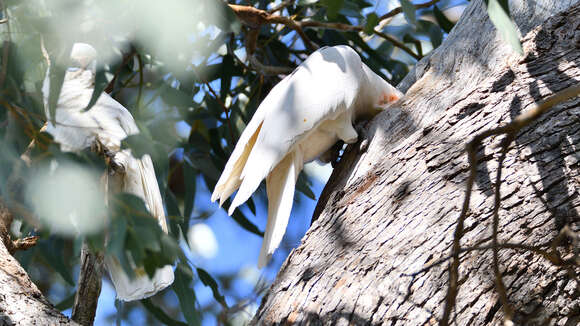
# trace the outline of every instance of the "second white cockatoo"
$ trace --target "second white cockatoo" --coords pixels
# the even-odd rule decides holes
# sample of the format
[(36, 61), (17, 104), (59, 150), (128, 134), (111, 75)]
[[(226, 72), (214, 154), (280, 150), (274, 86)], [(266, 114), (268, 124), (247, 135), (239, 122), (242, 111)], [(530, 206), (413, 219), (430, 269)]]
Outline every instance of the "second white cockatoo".
[(326, 152), (339, 140), (349, 144), (356, 142), (358, 135), (353, 125), (356, 119), (375, 116), (378, 108), (385, 108), (404, 95), (367, 67), (356, 52), (348, 46), (323, 47), (312, 54), (289, 75), (276, 85), (261, 103), (240, 137), (214, 189), (211, 200), (219, 200), (220, 205), (237, 190), (236, 195), (229, 208), (229, 215), (252, 195), (265, 177), (268, 197), (268, 219), (258, 263), (259, 268), (264, 267), (283, 238), (288, 222), (292, 206), (296, 181), (304, 163), (314, 160)]
[[(95, 80), (97, 51), (91, 46), (83, 43), (74, 43), (71, 52), (72, 66), (67, 69), (57, 104), (54, 121), (51, 121), (48, 109), (49, 83), (49, 71), (42, 87), (47, 120), (46, 131), (53, 136), (55, 142), (59, 143), (62, 151), (81, 151), (94, 145), (97, 141), (110, 154), (113, 164), (122, 167), (124, 171), (121, 190), (135, 195), (143, 199), (148, 210), (158, 221), (163, 231), (168, 232), (161, 195), (158, 186), (152, 161), (150, 155), (145, 155), (140, 159), (134, 157), (129, 149), (121, 149), (121, 141), (128, 136), (140, 132), (130, 112), (106, 93), (101, 94), (96, 103), (89, 110), (85, 111), (93, 93)], [(174, 277), (172, 266), (168, 265), (157, 270), (151, 279), (142, 268), (135, 271), (136, 277), (132, 279), (128, 277), (118, 261), (113, 257), (105, 256), (105, 264), (116, 290), (118, 299), (125, 301), (139, 300), (153, 295), (173, 283)]]

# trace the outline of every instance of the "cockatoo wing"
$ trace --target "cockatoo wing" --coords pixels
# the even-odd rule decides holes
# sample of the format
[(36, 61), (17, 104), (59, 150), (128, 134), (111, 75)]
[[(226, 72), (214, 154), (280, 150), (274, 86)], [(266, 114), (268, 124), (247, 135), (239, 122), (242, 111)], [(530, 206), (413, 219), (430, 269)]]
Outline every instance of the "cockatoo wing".
[(303, 157), (299, 151), (295, 151), (286, 156), (271, 172), (266, 179), (268, 202), (268, 219), (263, 241), (258, 261), (258, 268), (263, 268), (267, 264), (276, 248), (278, 247), (285, 233), (291, 211), (294, 196), (296, 181), (303, 166)]
[[(55, 121), (48, 121), (47, 130), (61, 146), (63, 151), (78, 151), (89, 147), (97, 140), (108, 150), (114, 154), (114, 163), (124, 168), (123, 191), (133, 194), (143, 199), (148, 209), (157, 220), (164, 232), (168, 232), (160, 191), (158, 186), (153, 164), (149, 155), (145, 155), (140, 159), (134, 157), (129, 149), (121, 150), (121, 141), (129, 135), (137, 134), (139, 130), (130, 112), (106, 93), (101, 94), (94, 106), (89, 111), (84, 111), (92, 96), (94, 76), (90, 70), (81, 71), (72, 78), (65, 78), (57, 105)], [(138, 300), (151, 296), (172, 284), (174, 277), (172, 266), (167, 265), (157, 270), (152, 279), (143, 271), (137, 271), (137, 276), (130, 280), (115, 257), (107, 257), (105, 263), (115, 287), (118, 299), (126, 301)]]
[[(252, 119), (242, 134), (217, 184), (211, 200), (219, 199), (221, 203), (239, 187), (238, 192), (229, 210), (230, 216), (236, 207), (246, 201), (275, 166), (302, 141), (320, 125), (326, 121), (335, 119), (352, 107), (357, 98), (363, 77), (362, 63), (357, 53), (348, 46), (325, 47), (312, 54), (291, 74), (276, 85), (260, 105)], [(320, 143), (309, 144), (309, 151), (315, 153)], [(319, 141), (327, 146), (325, 138)], [(334, 139), (337, 134), (327, 135)]]
[(113, 151), (118, 151), (122, 140), (128, 136), (139, 132), (133, 118), (128, 110), (104, 92), (95, 104), (89, 111), (84, 111), (91, 98), (93, 90), (92, 86), (87, 88), (85, 79), (90, 79), (92, 75), (91, 71), (86, 71), (80, 76), (71, 80), (65, 80), (57, 105), (55, 121), (48, 121), (47, 130), (65, 151), (78, 151), (90, 147), (97, 138), (104, 146)]

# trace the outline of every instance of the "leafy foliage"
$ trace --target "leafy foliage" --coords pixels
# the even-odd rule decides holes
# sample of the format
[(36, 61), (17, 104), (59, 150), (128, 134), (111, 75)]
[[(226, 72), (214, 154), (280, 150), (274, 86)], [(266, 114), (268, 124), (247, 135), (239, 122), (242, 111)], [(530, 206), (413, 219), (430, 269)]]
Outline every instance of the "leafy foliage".
[(517, 53), (523, 54), (523, 51), (518, 32), (516, 27), (511, 17), (509, 9), (509, 4), (507, 0), (484, 0), (486, 4), (489, 17), (503, 37), (512, 47)]
[[(289, 72), (313, 51), (296, 30), (280, 24), (265, 24), (255, 28), (243, 25), (231, 8), (221, 1), (185, 1), (182, 8), (152, 2), (131, 0), (118, 4), (114, 1), (6, 1), (0, 56), (0, 196), (20, 204), (18, 235), (38, 234), (42, 238), (35, 248), (17, 256), (43, 290), (51, 289), (56, 281), (66, 292), (54, 300), (60, 309), (71, 308), (80, 244), (85, 240), (96, 250), (115, 256), (130, 275), (134, 273), (131, 265), (141, 266), (151, 275), (157, 266), (176, 264), (174, 283), (170, 291), (178, 301), (177, 305), (170, 300), (143, 300), (142, 305), (127, 305), (131, 309), (142, 309), (163, 323), (178, 325), (198, 325), (207, 314), (227, 311), (234, 276), (216, 275), (200, 266), (182, 239), (187, 234), (194, 220), (211, 218), (212, 210), (199, 201), (207, 196), (199, 191), (202, 184), (209, 189), (213, 188), (239, 136), (262, 100), (283, 76), (272, 72), (272, 68), (286, 68)], [(97, 234), (79, 234), (76, 238), (52, 234), (35, 223), (33, 209), (23, 201), (26, 176), (54, 160), (66, 159), (99, 171), (106, 171), (103, 159), (89, 150), (78, 153), (64, 153), (48, 134), (40, 131), (45, 122), (55, 118), (55, 110), (72, 44), (78, 41), (90, 42), (99, 52), (99, 62), (93, 94), (85, 109), (89, 109), (103, 92), (107, 92), (126, 107), (135, 117), (141, 133), (126, 138), (122, 145), (136, 156), (152, 155), (169, 222), (170, 234), (164, 234), (139, 198), (125, 193), (109, 194), (105, 228)], [(439, 1), (438, 7), (416, 8), (413, 2), (406, 0), (400, 2), (403, 14), (395, 16), (392, 24), (381, 25), (381, 16), (399, 4), (395, 1), (371, 2), (364, 0), (302, 0), (288, 3), (275, 13), (299, 22), (313, 21), (317, 24), (302, 29), (310, 42), (319, 46), (345, 44), (352, 46), (369, 66), (394, 84), (398, 83), (420, 57), (439, 45), (454, 24), (439, 10), (459, 1)], [(247, 210), (236, 210), (231, 218), (240, 226), (238, 231), (263, 236), (262, 232), (248, 213), (256, 214), (256, 204), (250, 199), (246, 204)], [(210, 288), (214, 301), (209, 307), (198, 304), (195, 290), (198, 283)], [(315, 199), (308, 177), (301, 175), (296, 188), (310, 198)], [(50, 66), (48, 95), (43, 99), (42, 88), (48, 61)], [(265, 1), (241, 2), (263, 10), (276, 6)], [(31, 140), (36, 144), (28, 152), (32, 163), (30, 167), (23, 164), (20, 155), (26, 152)], [(411, 53), (383, 37), (379, 33), (390, 36), (410, 49)], [(327, 23), (337, 23), (354, 28), (333, 28)], [(255, 47), (249, 48), (249, 35), (255, 35)], [(489, 11), (492, 19), (500, 14)], [(155, 19), (148, 19), (152, 9)], [(251, 58), (262, 65), (253, 64)]]

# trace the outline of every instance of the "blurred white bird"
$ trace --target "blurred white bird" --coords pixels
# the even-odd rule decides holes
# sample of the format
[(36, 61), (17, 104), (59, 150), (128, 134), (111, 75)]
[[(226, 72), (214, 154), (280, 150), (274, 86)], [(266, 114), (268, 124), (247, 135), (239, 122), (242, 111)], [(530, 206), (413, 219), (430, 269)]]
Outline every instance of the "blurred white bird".
[(252, 195), (264, 178), (266, 179), (268, 202), (268, 220), (258, 262), (260, 268), (265, 266), (282, 239), (286, 229), (292, 206), (296, 180), (305, 163), (316, 159), (327, 151), (339, 140), (350, 144), (357, 141), (358, 135), (353, 126), (355, 119), (373, 117), (379, 108), (385, 108), (404, 95), (384, 80), (363, 63), (357, 53), (348, 46), (323, 47), (311, 55), (289, 75), (275, 86), (260, 105), (238, 141), (212, 194), (212, 201), (219, 199), (220, 205), (237, 190), (238, 191), (228, 211), (229, 215)]
[[(47, 120), (46, 129), (60, 145), (63, 151), (79, 151), (92, 147), (97, 140), (112, 157), (112, 163), (122, 167), (125, 173), (122, 182), (122, 191), (130, 193), (142, 198), (151, 214), (156, 217), (163, 231), (168, 232), (163, 205), (155, 174), (154, 168), (150, 155), (145, 155), (140, 159), (134, 157), (128, 149), (121, 150), (121, 141), (128, 136), (139, 133), (138, 128), (130, 112), (106, 93), (101, 94), (94, 106), (89, 111), (84, 111), (90, 100), (94, 89), (97, 52), (92, 46), (82, 43), (77, 43), (72, 46), (71, 56), (72, 66), (67, 69), (56, 109), (55, 121), (51, 121), (48, 109), (49, 83), (49, 66), (42, 89)], [(118, 299), (128, 301), (143, 299), (151, 296), (172, 284), (174, 277), (172, 266), (168, 265), (157, 270), (151, 280), (142, 268), (135, 271), (137, 276), (130, 280), (115, 257), (106, 256), (105, 264), (115, 287)]]

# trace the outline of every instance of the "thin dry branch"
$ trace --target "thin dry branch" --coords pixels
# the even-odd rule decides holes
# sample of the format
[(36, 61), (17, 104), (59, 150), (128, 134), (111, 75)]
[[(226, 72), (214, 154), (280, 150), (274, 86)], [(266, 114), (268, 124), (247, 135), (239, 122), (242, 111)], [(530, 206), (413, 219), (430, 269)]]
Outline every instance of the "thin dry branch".
[[(448, 325), (451, 312), (455, 305), (458, 286), (458, 273), (460, 261), (459, 254), (461, 252), (460, 241), (464, 231), (464, 222), (468, 213), (473, 185), (477, 172), (477, 151), (483, 140), (491, 136), (505, 134), (508, 140), (503, 145), (506, 149), (514, 138), (515, 139), (520, 130), (529, 125), (554, 106), (558, 104), (580, 95), (580, 85), (575, 85), (562, 90), (535, 104), (530, 109), (516, 117), (512, 122), (500, 127), (489, 129), (475, 136), (466, 146), (469, 164), (469, 176), (466, 183), (466, 188), (464, 201), (454, 234), (452, 249), (452, 261), (449, 272), (449, 282), (444, 311), (440, 325)], [(497, 191), (499, 191), (499, 183), (496, 183)], [(496, 238), (495, 248), (499, 247)], [(499, 199), (495, 205), (499, 206)], [(509, 317), (508, 313), (505, 317)]]
[(245, 25), (251, 28), (256, 29), (265, 24), (282, 24), (291, 29), (295, 30), (300, 36), (306, 46), (315, 50), (319, 47), (311, 41), (306, 35), (302, 29), (299, 23), (290, 18), (272, 14), (266, 11), (255, 8), (250, 6), (246, 6), (229, 4), (230, 7), (241, 21)]
[[(342, 23), (328, 23), (309, 20), (299, 22), (301, 27), (319, 28), (339, 30), (348, 31), (353, 31), (360, 32), (364, 30), (363, 26), (350, 25)], [(422, 57), (414, 52), (408, 47), (403, 43), (399, 41), (395, 38), (376, 29), (374, 29), (372, 33), (386, 40), (407, 53), (417, 60), (420, 60)]]
[(282, 74), (283, 75), (288, 74), (293, 71), (293, 69), (288, 67), (282, 67), (263, 65), (265, 64), (260, 63), (258, 59), (253, 55), (252, 55), (248, 57), (248, 59), (250, 63), (254, 68), (262, 73), (262, 74), (267, 75), (278, 75)]
[(275, 6), (269, 10), (268, 9), (268, 13), (272, 14), (285, 8), (293, 3), (293, 1), (291, 0), (285, 0), (287, 1), (282, 1), (281, 3), (276, 6)]
[(499, 226), (499, 212), (501, 201), (501, 178), (503, 165), (508, 151), (509, 145), (516, 136), (509, 133), (506, 138), (502, 142), (502, 150), (498, 163), (495, 184), (493, 218), (492, 237), (492, 245), (493, 267), (495, 279), (496, 289), (499, 295), (500, 301), (502, 305), (504, 313), (504, 324), (512, 323), (513, 313), (513, 309), (509, 303), (509, 301), (499, 264), (498, 230)]

